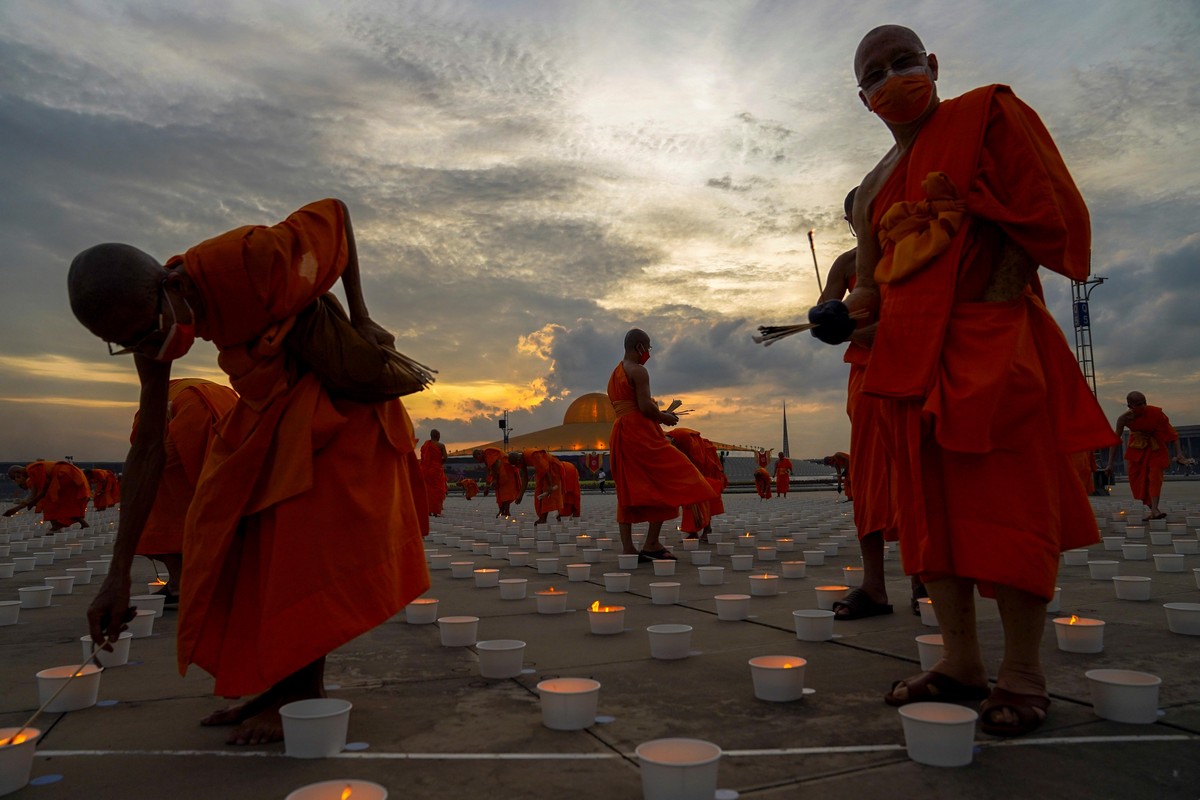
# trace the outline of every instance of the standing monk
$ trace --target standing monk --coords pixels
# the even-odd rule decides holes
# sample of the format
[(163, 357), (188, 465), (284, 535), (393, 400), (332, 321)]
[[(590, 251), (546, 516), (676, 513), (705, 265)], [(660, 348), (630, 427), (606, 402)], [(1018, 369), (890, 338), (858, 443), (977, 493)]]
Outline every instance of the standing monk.
[(32, 508), (42, 513), (44, 520), (50, 522), (52, 531), (58, 531), (77, 523), (83, 528), (90, 527), (85, 518), (92, 492), (87, 479), (82, 470), (67, 461), (52, 462), (41, 460), (30, 463), (25, 466), (13, 465), (8, 469), (8, 477), (29, 493), (25, 499), (6, 510), (3, 516), (11, 516), (24, 508)]
[(775, 473), (776, 491), (780, 497), (786, 497), (790, 488), (790, 476), (793, 470), (793, 465), (789, 458), (782, 453), (777, 459), (775, 466)]
[(563, 505), (559, 512), (557, 519), (564, 517), (581, 517), (581, 491), (578, 470), (572, 463), (557, 459), (561, 465), (563, 476)]
[(420, 452), (420, 464), (424, 482), (428, 508), (430, 516), (441, 516), (447, 491), (447, 481), (444, 471), (444, 463), (447, 456), (445, 445), (440, 442), (440, 432), (435, 429), (430, 431), (430, 439), (421, 445)]
[[(872, 30), (861, 42), (853, 60), (862, 103), (886, 124), (896, 143), (860, 185), (852, 210), (855, 230), (871, 232), (857, 242), (857, 283), (845, 302), (830, 301), (810, 311), (816, 337), (831, 343), (845, 342), (858, 324), (878, 323), (862, 391), (879, 399), (880, 429), (892, 463), (900, 541), (906, 570), (921, 577), (932, 599), (944, 640), (944, 656), (931, 670), (893, 685), (886, 702), (982, 700), (982, 730), (1002, 736), (1025, 734), (1039, 726), (1050, 704), (1039, 656), (1046, 603), (1052, 597), (1060, 551), (1097, 542), (1094, 514), (1069, 462), (1069, 453), (1112, 444), (1113, 437), (1060, 330), (1042, 303), (1038, 264), (1080, 281), (1089, 274), (1090, 227), (1086, 208), (1041, 120), (1005, 86), (988, 86), (941, 104), (937, 95), (938, 60), (908, 28), (891, 25)], [(1006, 638), (995, 691), (990, 691), (975, 626), (975, 588), (996, 598)], [(1024, 502), (1011, 504), (1014, 489)]]
[(527, 448), (521, 451), (509, 453), (508, 462), (519, 471), (520, 488), (517, 503), (523, 495), (524, 488), (529, 482), (529, 469), (533, 468), (535, 480), (535, 510), (538, 515), (534, 525), (546, 523), (549, 511), (559, 512), (558, 517), (562, 517), (564, 477), (563, 463), (542, 449)]
[(677, 516), (680, 506), (714, 499), (716, 493), (692, 463), (666, 439), (659, 425), (675, 426), (678, 422), (677, 414), (660, 410), (651, 396), (648, 372), (644, 365), (649, 360), (652, 348), (649, 335), (639, 329), (631, 329), (625, 336), (623, 357), (610, 376), (607, 392), (617, 414), (610, 436), (610, 459), (617, 496), (617, 518), (624, 554), (638, 553), (632, 541), (632, 523), (649, 522), (649, 529), (638, 559), (644, 562), (675, 557), (659, 542), (662, 523)]
[[(1161, 408), (1147, 405), (1145, 395), (1135, 390), (1127, 395), (1127, 411), (1118, 417), (1114, 434), (1119, 438), (1127, 427), (1131, 433), (1124, 455), (1132, 495), (1150, 509), (1144, 521), (1167, 518), (1167, 514), (1159, 509), (1159, 505), (1165, 470), (1171, 463), (1167, 445), (1173, 445), (1177, 462), (1183, 464), (1186, 460), (1180, 447), (1178, 434)], [(1111, 473), (1115, 444), (1108, 451), (1105, 471)]]
[(493, 487), (498, 508), (497, 517), (509, 516), (511, 512), (511, 505), (523, 492), (523, 488), (519, 485), (520, 477), (516, 469), (510, 464), (506, 455), (500, 449), (491, 447), (473, 450), (473, 458), (478, 462), (484, 464), (487, 470), (487, 477), (484, 490), (485, 497)]
[[(224, 696), (257, 695), (250, 701), (210, 715), (202, 725), (237, 725), (227, 741), (232, 744), (259, 744), (282, 739), (279, 707), (291, 701), (322, 696), (325, 655), (392, 616), (430, 586), (421, 543), (429, 523), (411, 421), (398, 399), (352, 400), (348, 396), (395, 396), (406, 390), (393, 383), (358, 392), (350, 369), (374, 363), (376, 375), (393, 362), (380, 356), (394, 338), (370, 319), (363, 298), (350, 214), (341, 200), (327, 199), (305, 206), (274, 227), (246, 226), (210, 239), (161, 265), (152, 256), (125, 244), (102, 244), (84, 251), (72, 262), (68, 285), (73, 313), (117, 355), (132, 352), (141, 384), (138, 431), (126, 462), (124, 505), (111, 570), (87, 613), (94, 640), (113, 642), (135, 611), (129, 607), (130, 566), (155, 498), (164, 461), (171, 362), (187, 353), (196, 335), (212, 341), (239, 397), (211, 444), (186, 521), (183, 548), (188, 578), (182, 582), (177, 652), (180, 670), (194, 663), (215, 677), (215, 693)], [(326, 294), (340, 277), (349, 307), (349, 320)], [(293, 329), (311, 336), (288, 337)]]
[(88, 481), (93, 493), (93, 501), (96, 511), (102, 511), (117, 505), (120, 497), (119, 486), (119, 480), (114, 472), (101, 468), (83, 469), (84, 474)]
[[(167, 568), (168, 580), (160, 592), (166, 596), (166, 605), (178, 605), (183, 562), (185, 523), (204, 465), (206, 455), (216, 435), (218, 424), (235, 406), (238, 397), (231, 388), (202, 379), (173, 379), (169, 382), (165, 450), (165, 460), (153, 504), (134, 553), (162, 562)], [(137, 441), (138, 415), (135, 415), (131, 436), (131, 444)]]
[(455, 483), (463, 490), (465, 499), (470, 501), (478, 494), (479, 490), (477, 482), (473, 479), (467, 478), (463, 478)]

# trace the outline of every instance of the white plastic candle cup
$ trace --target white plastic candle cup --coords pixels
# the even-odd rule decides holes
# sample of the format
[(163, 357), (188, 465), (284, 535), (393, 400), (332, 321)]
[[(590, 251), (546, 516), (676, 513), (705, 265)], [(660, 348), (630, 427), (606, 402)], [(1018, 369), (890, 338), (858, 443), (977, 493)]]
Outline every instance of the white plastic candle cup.
[(649, 584), (651, 592), (652, 604), (659, 605), (671, 605), (679, 602), (680, 592), (680, 584), (677, 582), (653, 582)]
[(554, 540), (557, 545), (573, 544), (573, 537), (568, 531), (559, 531), (554, 534)]
[(327, 697), (302, 700), (286, 704), (279, 709), (283, 725), (285, 753), (289, 757), (305, 759), (324, 758), (338, 754), (345, 748), (349, 718), (352, 705), (348, 700)]
[[(113, 667), (122, 667), (129, 663), (129, 641), (133, 638), (133, 634), (128, 631), (121, 631), (121, 635), (112, 644), (112, 653), (102, 648), (96, 650), (96, 661), (106, 669)], [(84, 660), (91, 658), (93, 645), (91, 633), (79, 637), (79, 644), (82, 651)]]
[(625, 607), (621, 606), (595, 606), (588, 609), (590, 630), (592, 634), (601, 635), (612, 635), (619, 634), (624, 631)]
[(716, 744), (696, 739), (672, 738), (649, 741), (641, 744), (634, 750), (639, 760), (644, 800), (689, 800), (715, 797), (721, 750)]
[(537, 684), (542, 714), (543, 725), (551, 730), (570, 731), (586, 729), (594, 723), (598, 708), (598, 696), (601, 684), (594, 680), (583, 678), (555, 678), (542, 681)]
[(1151, 519), (1148, 524), (1150, 531), (1167, 531), (1167, 520), (1163, 517), (1158, 519)]
[(609, 592), (625, 592), (629, 591), (631, 574), (624, 572), (610, 572), (604, 574), (605, 589)]
[(452, 561), (450, 564), (451, 577), (458, 579), (474, 578), (474, 561)]
[(793, 618), (797, 639), (815, 642), (826, 641), (832, 638), (835, 612), (822, 609), (802, 609), (793, 611)]
[(405, 607), (405, 621), (410, 624), (430, 624), (436, 622), (439, 605), (438, 599), (433, 598), (416, 598)]
[(32, 556), (13, 556), (14, 572), (21, 572), (32, 571), (36, 565), (36, 559)]
[(676, 572), (677, 561), (669, 559), (657, 559), (652, 564), (655, 577), (666, 577), (673, 576)]
[(807, 565), (805, 561), (785, 561), (781, 563), (783, 579), (800, 579), (806, 577), (806, 567)]
[(536, 552), (543, 553), (550, 553), (554, 551), (555, 543), (551, 540), (538, 540), (536, 543)]
[(842, 569), (843, 582), (848, 586), (852, 588), (861, 587), (863, 581), (864, 571), (864, 567), (847, 566)]
[(1138, 576), (1117, 576), (1112, 579), (1116, 598), (1124, 600), (1142, 601), (1150, 599), (1151, 578)]
[(614, 540), (607, 537), (600, 537), (595, 540), (596, 545), (603, 550), (609, 550), (614, 548)]
[(535, 592), (537, 603), (537, 610), (539, 614), (560, 614), (566, 612), (567, 591), (551, 588)]
[(74, 576), (68, 575), (62, 576), (48, 576), (43, 579), (46, 585), (50, 587), (52, 595), (68, 595), (72, 593), (74, 582)]
[(1092, 560), (1088, 562), (1090, 578), (1094, 580), (1108, 580), (1116, 576), (1118, 572), (1119, 562), (1110, 560)]
[(806, 562), (811, 566), (821, 566), (825, 564), (825, 552), (822, 550), (805, 550), (802, 553)]
[(1056, 613), (1060, 611), (1061, 605), (1061, 587), (1055, 586), (1053, 598), (1048, 602), (1045, 611), (1048, 613)]
[(0, 601), (0, 627), (14, 625), (18, 622), (21, 603), (18, 599), (18, 601)]
[(1200, 528), (1200, 515), (1189, 515), (1185, 517), (1185, 525), (1189, 528)]
[(793, 538), (784, 538), (776, 539), (775, 544), (778, 553), (789, 552), (793, 552), (795, 549), (795, 542)]
[(970, 765), (973, 756), (975, 723), (979, 715), (974, 710), (954, 704), (917, 702), (899, 708), (909, 758), (917, 763), (940, 767), (954, 767)]
[(748, 662), (751, 668), (753, 689), (756, 698), (771, 702), (789, 702), (803, 698), (806, 659), (797, 656), (770, 655), (751, 658)]
[(505, 679), (515, 677), (521, 674), (526, 642), (518, 640), (503, 639), (479, 641), (475, 645), (479, 660), (480, 676), (490, 679)]
[(1163, 605), (1166, 615), (1168, 627), (1171, 633), (1196, 636), (1200, 636), (1200, 603), (1191, 603), (1180, 602), (1176, 603), (1168, 603)]
[(1185, 572), (1185, 556), (1180, 554), (1170, 553), (1162, 553), (1153, 555), (1157, 572)]
[(1121, 535), (1119, 536), (1110, 536), (1102, 537), (1103, 547), (1104, 551), (1113, 551), (1117, 552), (1121, 551), (1122, 547), (1125, 542), (1125, 537)]
[(1162, 679), (1149, 673), (1117, 669), (1097, 669), (1086, 672), (1095, 713), (1102, 718), (1118, 722), (1134, 724), (1151, 724), (1157, 721), (1159, 698), (1159, 689)]
[(498, 586), (499, 576), (500, 574), (498, 569), (486, 568), (481, 568), (473, 570), (475, 586), (478, 588), (493, 588)]
[(541, 557), (536, 560), (537, 570), (539, 574), (556, 574), (558, 567), (558, 557)]
[(503, 600), (520, 600), (525, 599), (527, 590), (527, 579), (521, 578), (510, 578), (508, 579), (499, 579), (498, 584), (500, 591), (500, 598)]
[(1069, 550), (1062, 553), (1063, 561), (1065, 565), (1076, 566), (1082, 566), (1087, 564), (1089, 555), (1087, 548), (1077, 549)]
[(33, 553), (35, 566), (47, 566), (52, 564), (54, 560), (54, 553), (51, 551), (42, 551)]
[(560, 556), (573, 558), (578, 556), (578, 545), (572, 542), (570, 543), (560, 544), (558, 547), (558, 551)]
[(750, 594), (758, 597), (777, 596), (779, 591), (779, 576), (772, 574), (753, 574), (748, 576), (749, 580)]
[(526, 566), (530, 564), (531, 557), (529, 552), (516, 550), (509, 550), (507, 558), (510, 565), (516, 567)]
[(622, 570), (633, 570), (637, 568), (639, 561), (638, 554), (618, 554), (618, 567)]
[(691, 563), (698, 566), (708, 565), (711, 563), (712, 551), (707, 549), (703, 550), (695, 550), (690, 553)]
[(929, 627), (938, 627), (938, 622), (931, 598), (918, 598), (918, 608), (922, 624)]
[(155, 618), (162, 617), (164, 612), (166, 595), (162, 594), (153, 595), (147, 594), (135, 595), (130, 598), (130, 604), (137, 607), (140, 610), (150, 610), (154, 612)]
[(1077, 618), (1060, 617), (1054, 619), (1057, 641), (1059, 649), (1066, 652), (1083, 653), (1098, 653), (1103, 651), (1103, 635), (1105, 623), (1101, 620), (1084, 618)]
[(725, 542), (724, 541), (716, 543), (717, 554), (721, 556), (729, 556), (734, 554), (736, 546), (735, 542)]
[(685, 551), (694, 551), (698, 549), (700, 542), (698, 538), (684, 538), (682, 541), (682, 549)]
[(587, 563), (579, 563), (575, 564), (570, 564), (566, 565), (568, 581), (572, 582), (585, 582), (590, 579), (591, 571), (591, 564)]
[(520, 537), (515, 533), (501, 533), (501, 544), (511, 548), (519, 545)]
[(832, 541), (818, 543), (818, 547), (827, 557), (838, 555), (840, 543)]
[(72, 554), (70, 546), (58, 547), (52, 548), (52, 561), (68, 560)]
[(597, 547), (580, 548), (581, 555), (585, 563), (598, 563), (603, 551)]
[(431, 553), (427, 555), (430, 570), (450, 570), (453, 555), (449, 553)]
[(471, 547), (471, 551), (473, 554), (482, 555), (489, 554), (490, 550), (490, 544), (486, 541), (474, 541)]
[(52, 588), (49, 586), (36, 586), (34, 587), (22, 587), (18, 589), (18, 594), (20, 599), (21, 607), (28, 609), (49, 607), (51, 603)]
[(2, 544), (0, 547), (0, 558), (7, 558), (11, 557), (11, 545), (7, 544)]
[(342, 800), (347, 789), (351, 791), (350, 800), (387, 800), (389, 795), (386, 788), (376, 783), (354, 779), (338, 779), (311, 784), (300, 788), (288, 794), (285, 800)]
[(1146, 534), (1146, 530), (1145, 526), (1139, 525), (1127, 525), (1124, 532), (1127, 539), (1144, 539)]
[(1178, 539), (1173, 541), (1172, 545), (1175, 553), (1183, 555), (1197, 554), (1200, 553), (1200, 539)]
[(826, 585), (815, 587), (815, 592), (818, 609), (827, 610), (832, 610), (833, 603), (843, 598), (849, 590), (849, 587), (844, 585)]
[(1148, 545), (1144, 544), (1127, 542), (1121, 546), (1124, 560), (1148, 560)]
[(28, 549), (28, 543), (23, 541), (15, 541), (10, 544), (10, 554), (14, 555), (27, 553)]
[(687, 658), (690, 652), (692, 627), (688, 625), (676, 624), (660, 624), (646, 627), (649, 637), (651, 654), (653, 658), (663, 660), (674, 660)]
[(749, 571), (753, 569), (753, 562), (754, 558), (753, 554), (736, 554), (730, 557), (731, 563), (731, 567), (733, 571)]
[(475, 644), (477, 635), (479, 618), (475, 616), (449, 616), (436, 619), (440, 630), (441, 645), (451, 647), (470, 646)]
[(1168, 531), (1151, 531), (1150, 536), (1150, 541), (1153, 546), (1167, 546), (1171, 544), (1172, 540), (1172, 534)]
[(145, 609), (139, 608), (136, 612), (135, 617), (129, 622), (127, 630), (132, 634), (132, 638), (146, 638), (152, 635), (155, 617), (155, 612), (151, 609)]
[(755, 548), (755, 555), (759, 561), (775, 561), (778, 559), (776, 547), (772, 545), (773, 546), (759, 546)]
[(726, 568), (719, 566), (704, 566), (696, 568), (700, 585), (722, 585), (725, 580), (724, 572)]
[(941, 634), (923, 634), (915, 638), (917, 643), (920, 662), (922, 671), (929, 671), (942, 658), (944, 647), (943, 639)]
[(756, 546), (756, 541), (753, 535), (747, 532), (737, 537), (736, 541), (738, 546), (744, 548), (751, 548)]
[(536, 537), (527, 537), (523, 536), (518, 538), (518, 545), (521, 550), (531, 550), (536, 548)]
[(29, 782), (37, 742), (41, 733), (40, 729), (8, 727), (0, 729), (0, 741), (7, 741), (18, 737), (18, 742), (0, 746), (0, 796), (8, 795), (26, 786)]
[(744, 594), (724, 594), (715, 596), (716, 607), (718, 619), (724, 621), (739, 621), (748, 618), (750, 595)]
[(74, 711), (95, 706), (98, 696), (102, 668), (93, 664), (54, 667), (37, 672), (37, 677), (39, 696), (39, 705), (47, 703), (69, 679), (69, 683), (45, 708), (45, 713), (58, 713)]
[(1200, 568), (1194, 568), (1193, 571), (1194, 578), (1197, 588), (1200, 589)]

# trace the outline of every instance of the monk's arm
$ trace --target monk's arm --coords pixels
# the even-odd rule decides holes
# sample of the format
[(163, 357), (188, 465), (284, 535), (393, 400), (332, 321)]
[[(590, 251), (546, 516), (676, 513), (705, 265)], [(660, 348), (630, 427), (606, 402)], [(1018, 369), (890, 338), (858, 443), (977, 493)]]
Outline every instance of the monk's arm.
[(343, 202), (338, 199), (343, 211), (344, 232), (347, 246), (347, 264), (341, 276), (342, 285), (345, 293), (351, 322), (355, 329), (366, 338), (377, 343), (390, 346), (394, 345), (395, 336), (370, 319), (362, 291), (360, 270), (354, 234), (349, 210)]
[(115, 641), (134, 613), (129, 607), (131, 577), (130, 572), (137, 545), (154, 503), (165, 459), (166, 414), (171, 362), (160, 362), (135, 354), (134, 358), (141, 383), (138, 429), (125, 463), (123, 505), (109, 573), (88, 610), (89, 627), (94, 641)]
[(826, 279), (825, 287), (817, 302), (821, 303), (831, 300), (842, 300), (849, 290), (850, 278), (856, 271), (856, 248), (840, 254), (829, 269)]
[[(1128, 412), (1118, 417), (1117, 423), (1114, 432), (1119, 441), (1127, 424)], [(1110, 473), (1112, 470), (1113, 458), (1118, 445), (1115, 444), (1110, 446), (1107, 453), (1105, 471)]]
[(673, 426), (678, 423), (678, 418), (674, 413), (661, 411), (653, 400), (649, 386), (649, 378), (647, 370), (639, 364), (630, 366), (627, 361), (626, 372), (634, 388), (639, 410), (643, 415), (655, 423)]

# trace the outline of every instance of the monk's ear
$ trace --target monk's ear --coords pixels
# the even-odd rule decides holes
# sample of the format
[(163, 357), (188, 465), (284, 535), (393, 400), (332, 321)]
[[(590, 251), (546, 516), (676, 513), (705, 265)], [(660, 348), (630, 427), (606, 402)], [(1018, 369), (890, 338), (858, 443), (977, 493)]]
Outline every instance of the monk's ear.
[(939, 70), (937, 56), (931, 53), (927, 55), (927, 61), (932, 77), (935, 82), (938, 78)]
[(868, 100), (866, 97), (864, 92), (860, 89), (858, 93), (858, 97), (865, 108), (869, 111), (871, 111), (870, 105)]

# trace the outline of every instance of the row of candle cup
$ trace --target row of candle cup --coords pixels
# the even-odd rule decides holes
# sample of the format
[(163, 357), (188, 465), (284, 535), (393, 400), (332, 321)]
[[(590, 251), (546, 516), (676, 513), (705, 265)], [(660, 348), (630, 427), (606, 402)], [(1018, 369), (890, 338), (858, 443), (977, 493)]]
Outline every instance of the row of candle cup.
[[(1097, 559), (1090, 559), (1085, 562), (1089, 570), (1089, 576), (1094, 580), (1104, 580), (1116, 577), (1119, 571), (1119, 562), (1115, 560)], [(1185, 556), (1174, 554), (1154, 554), (1156, 572), (1164, 573), (1181, 573), (1186, 572)], [(1200, 575), (1199, 568), (1193, 568), (1193, 573)], [(1126, 560), (1147, 560), (1143, 559), (1126, 557)]]
[[(457, 561), (438, 568), (450, 570), (452, 578), (461, 579), (473, 578), (478, 588), (496, 587), (500, 581), (500, 570), (495, 568), (476, 568), (474, 561)], [(725, 581), (725, 566), (702, 566), (697, 568), (696, 572), (700, 585), (722, 585)], [(566, 564), (566, 576), (569, 582), (586, 582), (591, 580), (593, 564), (589, 563)], [(802, 579), (807, 577), (807, 561), (790, 561), (780, 563), (782, 578), (787, 579)], [(602, 572), (609, 591), (628, 591), (627, 582), (622, 578), (632, 576), (632, 572)], [(863, 578), (863, 567), (846, 566), (842, 570), (842, 578), (850, 589), (861, 586)], [(560, 575), (558, 558), (534, 559), (538, 574), (549, 575)], [(655, 577), (670, 577), (676, 575), (675, 562), (667, 559), (654, 562)], [(757, 579), (767, 582), (762, 586), (764, 594), (775, 594), (770, 589), (779, 576), (768, 572), (748, 576), (752, 582)], [(732, 566), (732, 572), (751, 572), (752, 564)], [(513, 566), (525, 566), (523, 562)]]
[[(600, 551), (596, 549), (586, 549), (579, 553), (572, 551), (553, 556), (539, 556), (525, 551), (513, 550), (501, 546), (474, 551), (474, 554), (485, 554), (496, 560), (502, 560), (515, 567), (535, 566), (541, 574), (557, 573), (560, 558), (579, 556), (584, 560), (580, 563), (566, 565), (580, 569), (600, 562)], [(785, 577), (804, 577), (807, 565), (822, 566), (826, 563), (826, 553), (822, 551), (804, 551), (805, 559), (779, 561), (775, 558), (757, 558), (759, 562), (767, 561), (779, 564)], [(451, 570), (454, 577), (462, 578), (470, 577), (470, 573), (464, 571), (466, 566), (475, 562), (455, 559), (455, 555), (434, 550), (426, 550), (426, 559), (431, 570)], [(754, 554), (735, 554), (730, 556), (730, 568), (734, 571), (752, 571), (757, 559)], [(677, 561), (672, 559), (658, 559), (651, 563), (656, 576), (669, 576), (675, 574)], [(617, 567), (622, 570), (637, 570), (641, 562), (637, 554), (619, 554)], [(711, 551), (696, 551), (693, 556), (704, 555), (703, 559), (691, 558), (692, 565), (700, 568), (709, 567), (724, 569), (720, 566), (711, 564)], [(860, 567), (846, 567), (852, 571), (862, 572)], [(848, 574), (847, 579), (854, 578)]]

